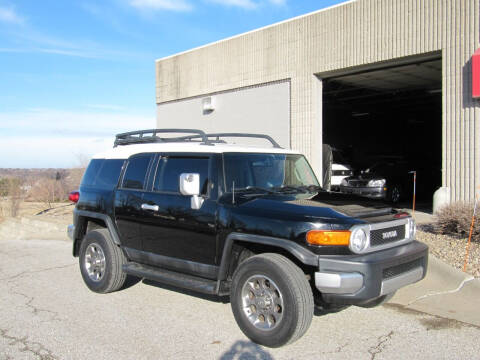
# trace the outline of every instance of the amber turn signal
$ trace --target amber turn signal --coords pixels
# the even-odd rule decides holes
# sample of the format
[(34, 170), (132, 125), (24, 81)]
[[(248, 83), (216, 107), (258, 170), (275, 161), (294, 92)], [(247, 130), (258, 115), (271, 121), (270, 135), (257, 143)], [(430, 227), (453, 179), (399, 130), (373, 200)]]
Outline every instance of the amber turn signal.
[(312, 230), (307, 233), (306, 239), (308, 243), (312, 245), (339, 246), (348, 246), (350, 238), (351, 232), (343, 230)]

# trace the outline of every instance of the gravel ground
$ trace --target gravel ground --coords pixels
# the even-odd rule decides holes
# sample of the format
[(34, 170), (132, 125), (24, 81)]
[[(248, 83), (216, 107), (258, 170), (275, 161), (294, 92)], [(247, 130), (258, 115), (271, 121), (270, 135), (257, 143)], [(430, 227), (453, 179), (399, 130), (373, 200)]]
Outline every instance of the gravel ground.
[[(431, 225), (420, 225), (417, 234), (417, 240), (424, 242), (429, 246), (431, 254), (456, 268), (463, 270), (463, 268), (468, 238), (464, 238), (447, 235), (444, 235), (435, 233)], [(466, 270), (470, 274), (476, 277), (480, 277), (480, 244), (477, 242), (471, 242), (469, 250), (469, 262)]]

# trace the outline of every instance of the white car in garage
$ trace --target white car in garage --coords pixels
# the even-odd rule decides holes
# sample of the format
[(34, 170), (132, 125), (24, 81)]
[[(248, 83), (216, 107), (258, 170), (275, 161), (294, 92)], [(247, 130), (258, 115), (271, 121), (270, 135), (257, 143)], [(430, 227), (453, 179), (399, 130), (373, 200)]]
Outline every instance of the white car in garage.
[(353, 175), (353, 169), (344, 158), (340, 151), (336, 148), (332, 148), (332, 155), (333, 159), (331, 169), (332, 169), (331, 174), (331, 191), (340, 191), (340, 185), (343, 179)]

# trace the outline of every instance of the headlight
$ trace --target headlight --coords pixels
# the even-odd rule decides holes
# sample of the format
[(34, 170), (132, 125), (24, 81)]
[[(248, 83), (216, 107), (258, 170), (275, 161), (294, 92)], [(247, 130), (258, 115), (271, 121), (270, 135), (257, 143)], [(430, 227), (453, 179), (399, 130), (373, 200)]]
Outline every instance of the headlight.
[(370, 180), (367, 185), (369, 187), (383, 187), (385, 185), (386, 181), (385, 179), (381, 179), (377, 180)]
[(368, 238), (366, 233), (365, 230), (361, 229), (357, 229), (352, 232), (350, 239), (350, 247), (353, 252), (358, 253), (363, 252), (361, 251), (365, 250), (368, 245)]
[(348, 181), (344, 178), (343, 180), (342, 178), (341, 185), (342, 186), (348, 186)]
[(414, 219), (409, 219), (408, 222), (408, 231), (407, 229), (408, 238), (412, 240), (415, 239), (416, 231), (416, 224)]

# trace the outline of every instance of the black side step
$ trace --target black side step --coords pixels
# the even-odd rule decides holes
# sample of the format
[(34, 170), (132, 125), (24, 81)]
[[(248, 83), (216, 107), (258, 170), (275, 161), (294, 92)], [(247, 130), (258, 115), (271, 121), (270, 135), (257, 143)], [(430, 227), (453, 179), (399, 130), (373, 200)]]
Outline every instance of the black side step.
[(138, 277), (160, 282), (166, 284), (199, 292), (206, 294), (217, 294), (217, 281), (209, 280), (190, 275), (180, 273), (132, 262), (123, 265), (123, 270), (128, 274)]

